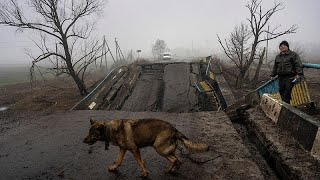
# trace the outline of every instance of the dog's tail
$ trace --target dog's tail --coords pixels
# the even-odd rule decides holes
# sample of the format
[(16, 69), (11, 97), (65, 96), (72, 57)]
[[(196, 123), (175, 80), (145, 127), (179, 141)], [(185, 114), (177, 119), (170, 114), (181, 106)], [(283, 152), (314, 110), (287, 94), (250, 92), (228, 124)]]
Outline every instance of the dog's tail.
[(209, 149), (208, 145), (207, 145), (203, 143), (197, 143), (193, 142), (187, 138), (184, 134), (178, 131), (176, 135), (178, 140), (181, 140), (186, 148), (191, 152), (195, 153), (199, 153), (208, 151)]

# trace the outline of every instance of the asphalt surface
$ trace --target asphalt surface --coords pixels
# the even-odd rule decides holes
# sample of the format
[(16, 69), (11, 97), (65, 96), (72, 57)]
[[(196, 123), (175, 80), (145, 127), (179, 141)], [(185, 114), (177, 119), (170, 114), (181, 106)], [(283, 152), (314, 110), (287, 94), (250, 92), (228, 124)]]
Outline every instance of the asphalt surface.
[(165, 84), (163, 104), (162, 110), (168, 112), (187, 112), (191, 111), (196, 107), (198, 102), (198, 98), (196, 94), (196, 89), (191, 85), (190, 81), (191, 65), (188, 63), (181, 64), (169, 64), (165, 66), (164, 71), (164, 82)]
[(200, 79), (199, 68), (195, 64), (178, 62), (172, 63), (165, 62), (151, 65), (147, 65), (142, 68), (144, 69), (140, 75), (132, 92), (129, 97), (124, 104), (121, 110), (128, 111), (133, 111), (137, 112), (146, 111), (179, 112), (191, 112), (199, 110), (198, 96), (194, 85), (198, 78)]
[(263, 179), (261, 172), (256, 163), (252, 161), (251, 156), (247, 148), (242, 144), (242, 140), (227, 117), (223, 112), (176, 113), (149, 112), (102, 111), (75, 111), (52, 114), (48, 116), (30, 119), (26, 125), (23, 120), (13, 128), (7, 130), (0, 134), (0, 173), (1, 179), (120, 179), (138, 179), (140, 175), (140, 170), (132, 155), (127, 153), (123, 164), (116, 175), (107, 171), (107, 166), (113, 163), (116, 158), (118, 148), (114, 146), (110, 146), (110, 150), (106, 151), (103, 143), (97, 143), (91, 146), (87, 145), (82, 142), (83, 138), (87, 135), (89, 128), (89, 119), (92, 118), (96, 120), (106, 120), (122, 118), (157, 118), (162, 119), (174, 124), (183, 133), (192, 140), (204, 142), (212, 147), (211, 151), (200, 154), (189, 154), (185, 149), (177, 150), (177, 155), (183, 163), (177, 175), (172, 175), (166, 172), (167, 160), (156, 153), (152, 147), (142, 149), (141, 153), (148, 169), (150, 179)]
[(161, 97), (163, 93), (163, 89), (160, 87), (163, 86), (162, 79), (163, 74), (161, 73), (145, 73), (141, 75), (140, 76), (134, 89), (132, 93), (129, 97), (125, 102), (122, 108), (122, 110), (127, 111), (155, 111), (161, 107)]

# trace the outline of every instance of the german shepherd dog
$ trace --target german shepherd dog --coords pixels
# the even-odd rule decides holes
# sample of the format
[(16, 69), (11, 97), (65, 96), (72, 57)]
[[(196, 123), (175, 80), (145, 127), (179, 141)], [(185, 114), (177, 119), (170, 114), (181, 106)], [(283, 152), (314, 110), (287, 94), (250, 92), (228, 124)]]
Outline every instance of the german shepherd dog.
[(177, 147), (177, 141), (182, 141), (184, 146), (191, 152), (199, 153), (200, 152), (204, 152), (208, 150), (208, 146), (205, 144), (192, 142), (183, 134), (179, 131), (171, 124), (165, 121), (156, 119), (123, 120), (113, 120), (109, 122), (99, 122), (90, 119), (91, 127), (88, 136), (82, 141), (90, 145), (91, 145), (98, 141), (103, 141), (106, 145), (106, 149), (108, 149), (110, 141), (114, 145), (119, 146), (120, 150), (116, 162), (107, 169), (111, 172), (115, 172), (122, 163), (125, 154), (127, 150), (131, 152), (140, 167), (142, 171), (142, 177), (148, 177), (148, 172), (144, 162), (141, 158), (139, 148), (151, 146), (156, 150), (156, 152), (170, 161), (168, 171), (172, 173), (176, 172), (180, 167), (181, 163), (175, 155), (175, 151)]

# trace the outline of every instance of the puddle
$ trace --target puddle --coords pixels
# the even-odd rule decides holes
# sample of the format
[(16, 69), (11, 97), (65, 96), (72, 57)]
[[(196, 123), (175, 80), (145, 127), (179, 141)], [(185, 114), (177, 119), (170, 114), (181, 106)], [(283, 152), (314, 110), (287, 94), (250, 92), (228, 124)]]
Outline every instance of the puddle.
[(6, 111), (8, 108), (9, 107), (0, 107), (0, 111)]

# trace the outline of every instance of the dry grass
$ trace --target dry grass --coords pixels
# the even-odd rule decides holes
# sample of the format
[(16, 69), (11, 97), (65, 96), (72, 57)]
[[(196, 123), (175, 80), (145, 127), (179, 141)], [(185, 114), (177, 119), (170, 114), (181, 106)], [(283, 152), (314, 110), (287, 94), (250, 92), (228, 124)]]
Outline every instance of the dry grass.
[[(69, 110), (71, 108), (78, 102), (82, 99), (75, 84), (71, 78), (66, 77), (62, 78), (58, 78), (40, 82), (35, 86), (31, 87), (30, 83), (21, 83), (0, 87), (0, 106), (9, 106), (11, 110), (16, 111), (43, 111), (52, 112)], [(89, 77), (86, 82), (86, 86), (90, 87), (94, 85), (104, 77), (100, 74), (96, 74), (96, 75)]]

